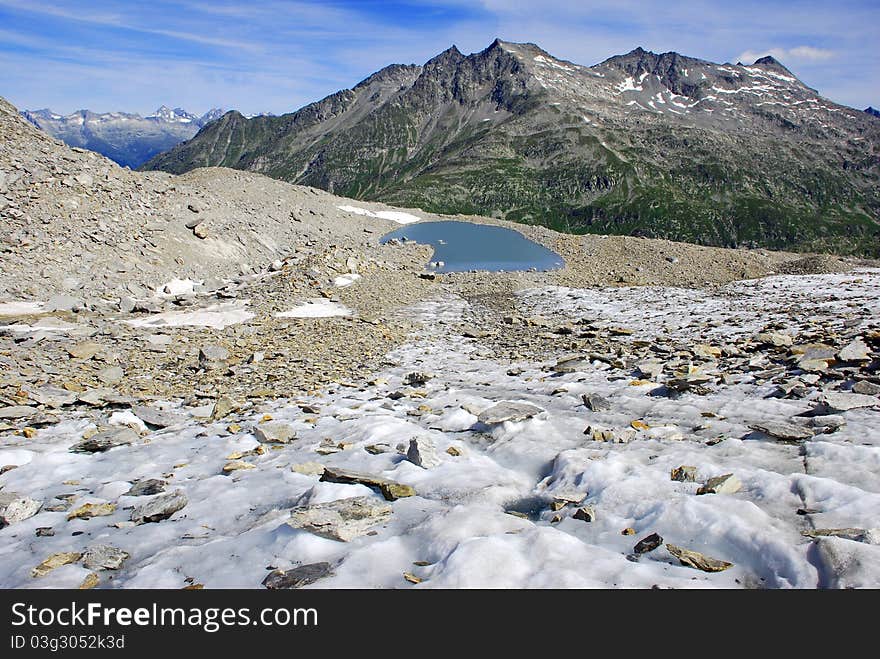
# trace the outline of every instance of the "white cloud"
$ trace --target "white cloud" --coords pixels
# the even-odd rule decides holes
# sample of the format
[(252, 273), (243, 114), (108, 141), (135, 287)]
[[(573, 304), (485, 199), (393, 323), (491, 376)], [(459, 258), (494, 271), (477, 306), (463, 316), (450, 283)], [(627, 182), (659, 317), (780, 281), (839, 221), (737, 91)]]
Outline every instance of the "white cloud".
[(803, 45), (787, 49), (783, 48), (772, 48), (764, 50), (748, 50), (740, 54), (737, 60), (745, 64), (749, 64), (765, 56), (769, 55), (784, 64), (788, 62), (817, 61), (822, 61), (830, 59), (836, 56), (835, 51)]

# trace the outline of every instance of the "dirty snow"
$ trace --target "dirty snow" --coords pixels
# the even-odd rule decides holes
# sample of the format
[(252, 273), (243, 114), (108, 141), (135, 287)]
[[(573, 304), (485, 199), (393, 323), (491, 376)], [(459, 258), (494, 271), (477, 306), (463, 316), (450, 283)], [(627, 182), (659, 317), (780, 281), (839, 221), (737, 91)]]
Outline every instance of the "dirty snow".
[[(787, 420), (808, 408), (811, 401), (766, 397), (776, 385), (750, 378), (675, 399), (649, 395), (653, 385), (634, 385), (631, 374), (602, 362), (585, 362), (577, 371), (556, 376), (546, 368), (556, 360), (507, 362), (455, 327), (476, 309), (464, 299), (447, 294), (401, 312), (418, 326), (406, 343), (389, 354), (383, 372), (361, 375), (375, 383), (356, 388), (335, 386), (297, 398), (320, 409), (316, 414), (280, 400), (242, 415), (239, 429), (229, 429), (229, 420), (201, 423), (194, 419), (173, 428), (146, 432), (137, 443), (90, 456), (66, 450), (91, 426), (75, 417), (40, 429), (34, 438), (0, 435), (0, 464), (19, 466), (0, 476), (4, 492), (20, 492), (49, 504), (71, 495), (74, 508), (88, 502), (118, 504), (111, 516), (66, 521), (66, 512), (46, 511), (0, 530), (0, 588), (77, 587), (89, 571), (71, 564), (34, 579), (29, 571), (53, 552), (84, 550), (93, 543), (111, 544), (133, 555), (111, 580), (102, 572), (102, 586), (116, 588), (180, 588), (192, 582), (211, 588), (259, 588), (268, 564), (282, 569), (326, 560), (335, 571), (309, 588), (587, 588), (751, 588), (880, 587), (880, 545), (833, 537), (814, 542), (801, 533), (812, 528), (880, 527), (880, 412), (877, 408), (846, 411), (844, 427), (796, 446), (754, 436), (748, 423)], [(635, 340), (671, 337), (685, 344), (726, 342), (777, 322), (780, 331), (796, 332), (803, 319), (786, 312), (792, 301), (840, 315), (840, 325), (858, 309), (864, 326), (877, 326), (880, 270), (857, 275), (788, 276), (736, 283), (715, 291), (657, 288), (575, 289), (550, 286), (521, 292), (514, 298), (519, 315), (558, 314), (631, 329)], [(394, 501), (390, 522), (347, 544), (286, 526), (291, 507), (357, 496), (382, 497), (364, 486), (326, 483), (290, 468), (309, 461), (376, 474), (413, 486), (418, 495)], [(149, 499), (124, 495), (134, 480), (166, 478), (169, 491), (183, 489), (190, 503), (161, 523), (128, 526), (130, 508)], [(253, 431), (266, 413), (295, 427), (297, 440), (245, 459), (257, 468), (222, 475), (228, 456), (258, 447)], [(663, 546), (635, 560), (633, 544), (654, 531), (668, 542), (734, 563), (726, 572), (705, 573), (680, 565)], [(476, 421), (479, 412), (504, 399), (531, 404), (543, 410), (528, 420), (485, 426)], [(635, 418), (649, 425), (627, 444), (596, 443), (584, 435), (585, 426), (625, 427)], [(401, 452), (413, 437), (433, 439), (441, 464), (426, 470), (408, 461)], [(695, 496), (700, 482), (731, 472), (743, 483), (736, 493)], [(574, 505), (562, 508), (558, 522), (548, 505), (553, 497), (581, 498), (597, 512), (592, 523), (573, 518)], [(612, 402), (609, 411), (591, 412), (580, 402), (583, 393), (599, 394)], [(683, 464), (696, 467), (698, 482), (671, 481), (670, 470)], [(402, 381), (413, 371), (433, 374), (424, 385), (408, 387)], [(315, 451), (326, 441), (346, 447), (326, 456)], [(128, 414), (116, 410), (111, 422), (138, 426)], [(37, 527), (54, 527), (54, 537), (35, 537)], [(317, 300), (311, 310), (336, 308), (333, 302)], [(424, 580), (416, 586), (403, 579), (405, 572)], [(795, 513), (801, 507), (814, 510), (809, 517)]]
[(247, 310), (246, 304), (239, 302), (212, 305), (196, 311), (169, 311), (150, 315), (132, 320), (122, 321), (127, 324), (140, 328), (175, 327), (185, 326), (208, 327), (216, 329), (222, 329), (228, 326), (244, 322), (254, 317), (253, 313)]
[(339, 303), (321, 298), (315, 298), (290, 310), (282, 312), (276, 313), (274, 317), (285, 318), (313, 318), (343, 316), (351, 316), (352, 310)]

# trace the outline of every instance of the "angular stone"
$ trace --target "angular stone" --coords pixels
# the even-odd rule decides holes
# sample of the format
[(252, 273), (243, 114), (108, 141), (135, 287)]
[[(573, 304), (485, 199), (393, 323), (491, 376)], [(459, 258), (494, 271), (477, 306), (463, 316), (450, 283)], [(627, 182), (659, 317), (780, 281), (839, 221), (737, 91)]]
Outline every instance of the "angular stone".
[(11, 492), (0, 492), (0, 528), (29, 518), (35, 515), (39, 511), (42, 506), (42, 502)]
[(39, 411), (34, 407), (22, 405), (18, 405), (0, 408), (0, 419), (13, 420), (30, 417), (36, 415)]
[(201, 239), (205, 239), (208, 237), (209, 233), (207, 224), (204, 222), (199, 222), (193, 229), (193, 233), (197, 238)]
[(324, 473), (325, 469), (324, 465), (316, 462), (307, 462), (291, 465), (291, 471), (305, 475), (320, 475)]
[(852, 388), (852, 392), (855, 393), (872, 396), (880, 396), (880, 385), (864, 380), (854, 384)]
[(722, 354), (722, 350), (718, 347), (705, 344), (697, 344), (692, 347), (691, 351), (695, 356), (713, 359), (721, 358)]
[(130, 444), (138, 440), (139, 436), (135, 431), (129, 428), (113, 428), (97, 434), (87, 439), (85, 439), (71, 446), (69, 450), (73, 452), (92, 453), (105, 451), (115, 447)]
[(697, 467), (695, 466), (682, 465), (671, 470), (670, 476), (671, 480), (681, 482), (696, 482)]
[(270, 422), (257, 425), (253, 431), (256, 439), (261, 442), (272, 443), (288, 443), (296, 438), (296, 433), (293, 427), (289, 423), (278, 421), (280, 422)]
[(706, 483), (697, 490), (697, 495), (712, 494), (731, 494), (740, 490), (742, 486), (741, 482), (735, 475), (731, 473), (710, 478)]
[(544, 411), (540, 408), (530, 404), (504, 401), (496, 404), (481, 412), (478, 417), (478, 421), (483, 424), (490, 425), (508, 422), (516, 422), (528, 419)]
[(276, 570), (272, 572), (263, 580), (262, 585), (271, 590), (282, 589), (296, 589), (310, 584), (322, 578), (333, 575), (333, 571), (330, 563), (326, 562), (320, 562), (300, 566), (286, 571)]
[(86, 503), (67, 514), (67, 521), (75, 519), (89, 519), (93, 517), (112, 515), (116, 510), (116, 504), (110, 503), (101, 503), (97, 504), (91, 503)]
[(70, 347), (67, 350), (68, 354), (73, 358), (85, 360), (89, 360), (104, 350), (104, 347), (100, 344), (92, 342), (83, 342)]
[(590, 411), (598, 412), (610, 410), (611, 408), (611, 403), (605, 398), (597, 394), (585, 394), (581, 397), (584, 404)]
[(294, 528), (306, 530), (318, 536), (345, 542), (366, 534), (376, 525), (386, 522), (393, 512), (390, 505), (378, 502), (370, 497), (356, 497), (318, 504), (293, 509), (287, 524)]
[(762, 422), (760, 423), (749, 424), (749, 428), (763, 433), (774, 438), (782, 440), (791, 441), (803, 440), (812, 438), (815, 433), (811, 430), (802, 426), (778, 422)]
[(239, 404), (230, 398), (221, 396), (216, 400), (212, 409), (211, 418), (212, 420), (216, 420), (222, 418), (239, 409)]
[(574, 356), (572, 357), (564, 358), (557, 361), (556, 365), (552, 369), (555, 373), (564, 374), (588, 370), (592, 368), (592, 363), (589, 358), (587, 358), (580, 356)]
[(175, 425), (182, 422), (187, 418), (182, 415), (148, 406), (137, 406), (132, 409), (132, 413), (140, 419), (147, 425), (159, 428), (163, 428)]
[(88, 574), (78, 588), (78, 589), (82, 590), (91, 589), (99, 585), (100, 581), (99, 576), (93, 572)]
[(880, 399), (874, 396), (855, 393), (837, 392), (828, 392), (823, 395), (820, 403), (823, 407), (823, 411), (834, 413), (839, 412), (843, 412), (854, 409), (874, 407), (880, 405)]
[(124, 561), (130, 558), (130, 554), (122, 550), (112, 546), (103, 544), (89, 547), (82, 555), (82, 562), (85, 567), (92, 570), (100, 570), (105, 569), (116, 570), (122, 567)]
[(840, 350), (837, 354), (838, 359), (845, 362), (863, 362), (870, 361), (871, 357), (868, 350), (868, 346), (862, 340), (857, 339)]
[(576, 510), (572, 517), (575, 519), (580, 520), (586, 522), (593, 522), (596, 518), (596, 514), (594, 508), (591, 506), (584, 506)]
[(208, 370), (226, 367), (226, 361), (229, 357), (229, 353), (227, 349), (221, 346), (215, 345), (207, 345), (200, 348), (198, 359), (200, 368)]
[(343, 483), (347, 484), (356, 483), (379, 489), (386, 500), (391, 501), (406, 497), (414, 496), (417, 492), (411, 486), (381, 477), (335, 467), (324, 467), (320, 480), (326, 482)]
[(118, 366), (112, 366), (102, 370), (98, 374), (98, 379), (104, 384), (109, 385), (118, 382), (124, 378), (125, 374), (123, 369)]
[(44, 576), (53, 570), (64, 565), (75, 563), (80, 560), (82, 554), (78, 552), (59, 552), (51, 555), (37, 566), (31, 570), (32, 577), (36, 578)]
[(666, 547), (670, 554), (679, 560), (682, 565), (707, 572), (717, 572), (725, 570), (733, 566), (732, 563), (710, 557), (695, 551), (686, 549), (667, 543)]
[(760, 333), (755, 337), (758, 342), (778, 347), (788, 347), (793, 344), (793, 340), (790, 335), (779, 332), (769, 332), (765, 333)]
[(640, 555), (654, 550), (663, 544), (663, 539), (658, 533), (652, 533), (639, 541), (634, 547), (634, 553)]
[(170, 493), (160, 495), (148, 502), (134, 509), (131, 514), (130, 519), (137, 524), (152, 523), (159, 522), (168, 518), (186, 506), (189, 501), (181, 489)]
[(163, 480), (155, 479), (147, 479), (145, 480), (141, 480), (133, 484), (131, 488), (124, 494), (127, 496), (143, 496), (152, 495), (164, 492), (165, 487), (167, 483)]
[(434, 375), (421, 372), (413, 372), (408, 374), (407, 374), (403, 380), (403, 384), (407, 386), (422, 386), (428, 382)]
[(410, 440), (406, 456), (409, 461), (423, 468), (430, 468), (438, 465), (442, 462), (437, 454), (433, 441), (428, 438), (421, 438), (417, 437)]
[(662, 373), (664, 369), (664, 365), (663, 362), (652, 360), (642, 362), (637, 365), (637, 369), (639, 377), (650, 379), (658, 378)]
[(831, 536), (874, 545), (880, 544), (880, 528), (867, 529), (863, 528), (828, 528), (822, 529), (807, 530), (802, 532), (803, 536), (814, 538), (826, 536)]
[(222, 471), (225, 473), (230, 473), (235, 471), (244, 470), (249, 470), (257, 468), (255, 465), (246, 462), (242, 460), (233, 460), (228, 462), (223, 466)]

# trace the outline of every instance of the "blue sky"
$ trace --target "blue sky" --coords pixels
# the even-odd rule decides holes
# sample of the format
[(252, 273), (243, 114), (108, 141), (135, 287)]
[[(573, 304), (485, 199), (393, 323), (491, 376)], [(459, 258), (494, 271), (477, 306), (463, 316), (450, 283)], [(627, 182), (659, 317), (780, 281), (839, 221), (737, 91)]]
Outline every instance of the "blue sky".
[(81, 108), (149, 113), (162, 103), (200, 113), (216, 106), (248, 113), (291, 111), (355, 83), (389, 63), (422, 63), (453, 44), (466, 53), (482, 50), (494, 39), (534, 42), (557, 57), (588, 66), (639, 46), (658, 52), (672, 51), (719, 62), (749, 61), (769, 52), (825, 97), (858, 108), (880, 105), (880, 0), (799, 1), (763, 0), (712, 2), (697, 0), (632, 1), (628, 0), (433, 0), (384, 2), (365, 0), (234, 2), (229, 0), (137, 1), (85, 0), (0, 0), (0, 94), (22, 109), (49, 107), (64, 114)]

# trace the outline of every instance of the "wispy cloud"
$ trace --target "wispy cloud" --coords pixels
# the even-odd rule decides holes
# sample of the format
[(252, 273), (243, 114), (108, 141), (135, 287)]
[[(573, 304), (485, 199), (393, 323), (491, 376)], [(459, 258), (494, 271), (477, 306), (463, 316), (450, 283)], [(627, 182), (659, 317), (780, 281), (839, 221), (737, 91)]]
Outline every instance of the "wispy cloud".
[(762, 57), (769, 55), (773, 57), (784, 64), (789, 61), (789, 63), (806, 61), (823, 61), (835, 57), (836, 53), (832, 50), (813, 47), (811, 46), (799, 46), (788, 49), (782, 48), (771, 48), (762, 51), (748, 50), (741, 53), (737, 60), (747, 64), (749, 64)]
[(464, 53), (484, 49), (496, 35), (508, 41), (533, 41), (556, 56), (588, 66), (640, 45), (658, 52), (671, 50), (715, 61), (749, 61), (771, 53), (810, 85), (835, 101), (857, 106), (880, 103), (880, 53), (872, 45), (880, 19), (877, 0), (741, 0), (735, 4), (710, 3), (706, 0), (473, 0), (269, 0), (244, 3), (237, 0), (152, 0), (146, 4), (117, 0), (0, 0), (0, 62), (0, 93), (22, 107), (57, 105), (58, 112), (87, 107), (147, 112), (161, 103), (183, 105), (195, 113), (217, 104), (249, 111), (287, 112), (359, 81), (390, 63), (422, 63), (454, 42)]

